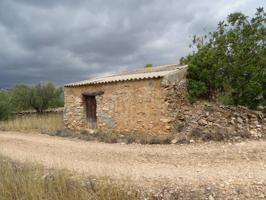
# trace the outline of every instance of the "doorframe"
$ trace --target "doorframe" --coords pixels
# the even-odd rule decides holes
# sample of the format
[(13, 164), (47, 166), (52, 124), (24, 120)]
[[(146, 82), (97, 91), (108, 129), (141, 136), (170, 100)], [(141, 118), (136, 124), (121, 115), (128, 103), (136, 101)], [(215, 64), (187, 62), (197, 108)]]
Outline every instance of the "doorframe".
[[(85, 102), (85, 109), (87, 122), (89, 123), (89, 127), (92, 129), (97, 129), (97, 101), (96, 96), (102, 95), (105, 93), (102, 91), (98, 91), (96, 92), (83, 92), (82, 95)], [(88, 117), (88, 99), (92, 97), (96, 98), (95, 99), (95, 121), (91, 121)]]

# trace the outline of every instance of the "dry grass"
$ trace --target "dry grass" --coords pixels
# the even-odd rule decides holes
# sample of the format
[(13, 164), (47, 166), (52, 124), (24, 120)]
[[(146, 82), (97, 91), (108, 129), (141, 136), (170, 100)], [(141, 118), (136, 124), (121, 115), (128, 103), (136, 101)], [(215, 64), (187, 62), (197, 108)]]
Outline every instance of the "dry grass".
[(8, 200), (6, 199), (20, 200), (84, 200), (96, 199), (101, 200), (105, 199), (114, 200), (122, 200), (126, 199), (130, 200), (139, 199), (139, 192), (124, 185), (119, 185), (107, 180), (96, 181), (88, 178), (81, 179), (80, 177), (65, 170), (47, 170), (40, 166), (31, 163), (23, 164), (12, 161), (0, 155), (0, 200)]
[(11, 119), (7, 121), (0, 121), (0, 130), (4, 130), (23, 131), (54, 131), (58, 130), (63, 129), (64, 125), (63, 124), (62, 114), (44, 114), (40, 115), (32, 115), (17, 117), (15, 119)]
[(182, 200), (215, 199), (265, 199), (265, 184), (243, 184), (239, 183), (227, 186), (219, 184), (182, 184), (174, 189), (166, 185), (162, 185), (161, 190), (156, 192), (149, 190), (151, 191), (138, 190), (133, 187), (113, 181), (107, 178), (103, 179), (82, 178), (78, 175), (67, 170), (63, 170), (47, 169), (39, 165), (31, 163), (21, 163), (13, 161), (0, 155), (0, 200), (77, 200), (135, 200), (139, 199), (152, 200), (173, 200), (178, 199)]

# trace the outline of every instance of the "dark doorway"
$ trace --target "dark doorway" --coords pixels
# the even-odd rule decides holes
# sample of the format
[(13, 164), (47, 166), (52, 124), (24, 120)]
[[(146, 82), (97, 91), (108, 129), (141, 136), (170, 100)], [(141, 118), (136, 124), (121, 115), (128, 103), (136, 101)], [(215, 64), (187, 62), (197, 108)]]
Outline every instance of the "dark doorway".
[(98, 128), (97, 127), (97, 118), (96, 111), (97, 109), (96, 96), (101, 95), (105, 94), (104, 93), (103, 91), (99, 91), (95, 92), (86, 92), (82, 93), (85, 103), (86, 110), (86, 114), (87, 120), (89, 124), (89, 128), (94, 129)]
[(94, 129), (97, 128), (97, 123), (96, 110), (97, 106), (96, 104), (96, 100), (95, 96), (85, 96), (86, 109), (86, 113), (88, 122), (89, 122), (90, 128)]

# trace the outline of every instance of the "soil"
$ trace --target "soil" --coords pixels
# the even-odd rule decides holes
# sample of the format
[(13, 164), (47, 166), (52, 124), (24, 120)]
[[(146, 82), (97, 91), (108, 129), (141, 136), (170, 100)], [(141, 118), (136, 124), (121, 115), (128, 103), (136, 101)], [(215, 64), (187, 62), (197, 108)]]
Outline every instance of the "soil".
[(229, 143), (198, 143), (182, 145), (167, 145), (111, 144), (96, 142), (91, 142), (73, 139), (57, 137), (39, 134), (11, 132), (0, 132), (0, 153), (15, 160), (37, 162), (47, 167), (62, 168), (66, 168), (90, 176), (107, 176), (116, 179), (124, 179), (132, 181), (143, 186), (147, 185), (161, 188), (167, 185), (167, 187), (176, 187), (182, 185), (199, 185), (203, 184), (220, 185), (229, 185), (238, 184), (247, 185), (258, 184), (264, 186), (260, 197), (264, 199), (266, 184), (266, 141), (247, 141), (233, 144)]

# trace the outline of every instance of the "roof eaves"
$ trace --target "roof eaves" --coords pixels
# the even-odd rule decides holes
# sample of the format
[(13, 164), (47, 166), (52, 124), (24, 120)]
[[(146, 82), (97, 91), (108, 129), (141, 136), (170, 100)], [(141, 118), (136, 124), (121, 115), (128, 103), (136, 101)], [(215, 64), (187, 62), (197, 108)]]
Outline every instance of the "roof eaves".
[(122, 80), (117, 79), (119, 80), (115, 80), (99, 81), (86, 81), (78, 82), (67, 84), (66, 83), (65, 87), (75, 87), (87, 85), (89, 85), (104, 84), (111, 83), (124, 82), (129, 81), (140, 80), (151, 79), (155, 79), (165, 77), (162, 75), (155, 75), (157, 76), (147, 77), (132, 78), (120, 79)]
[(161, 71), (149, 72), (144, 73), (128, 74), (123, 74), (105, 77), (102, 77), (90, 80), (86, 80), (72, 83), (66, 84), (65, 87), (75, 87), (87, 85), (92, 85), (101, 84), (112, 83), (130, 81), (137, 80), (152, 79), (161, 78), (169, 74), (174, 73), (182, 69), (187, 66), (181, 66), (178, 68), (173, 70)]

